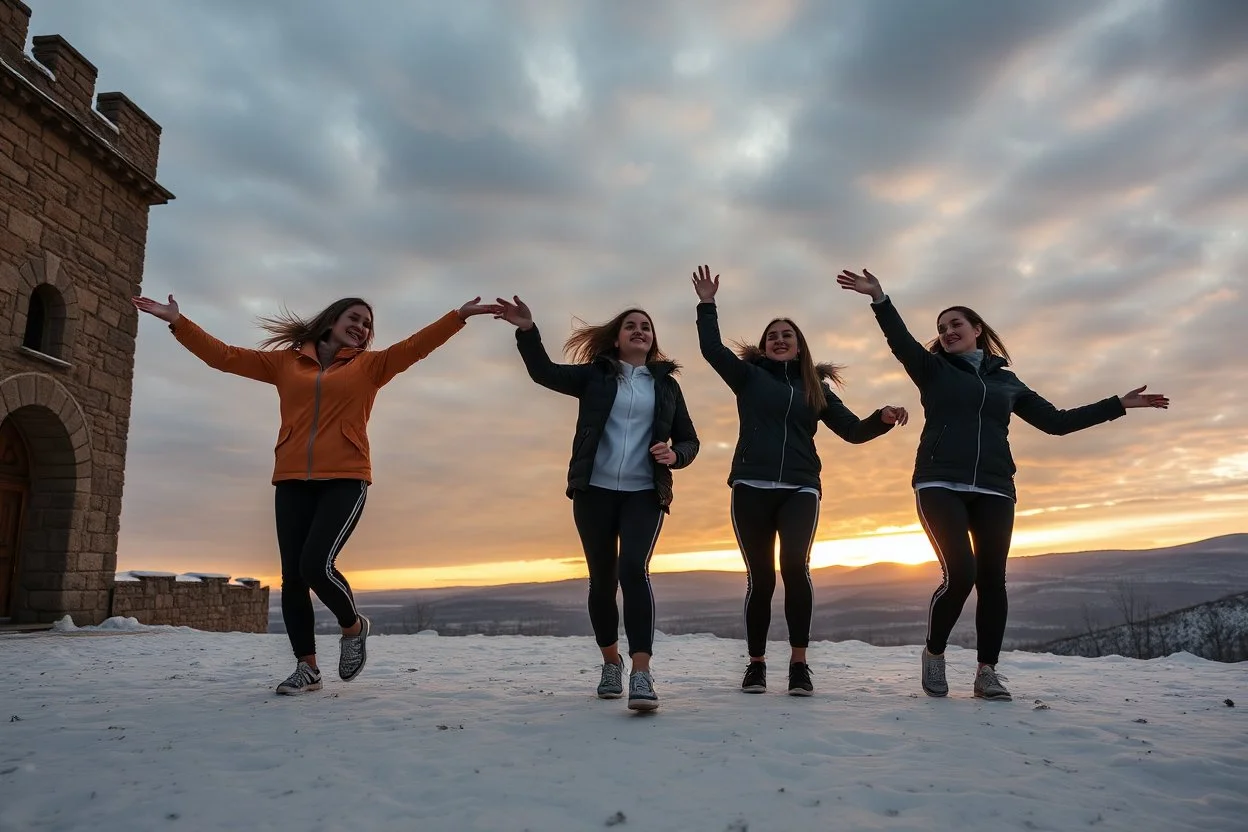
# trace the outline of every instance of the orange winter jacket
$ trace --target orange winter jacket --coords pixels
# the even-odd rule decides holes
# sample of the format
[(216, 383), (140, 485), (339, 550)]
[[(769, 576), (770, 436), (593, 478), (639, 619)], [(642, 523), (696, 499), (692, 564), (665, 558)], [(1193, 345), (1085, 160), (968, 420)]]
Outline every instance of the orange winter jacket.
[(455, 310), (406, 339), (381, 351), (341, 348), (329, 368), (321, 368), (314, 345), (306, 342), (296, 349), (258, 350), (225, 345), (183, 315), (170, 328), (179, 343), (214, 369), (275, 385), (279, 397), (281, 421), (275, 451), (273, 481), (341, 478), (360, 479), (372, 484), (367, 424), (378, 389), (448, 340), (466, 325)]

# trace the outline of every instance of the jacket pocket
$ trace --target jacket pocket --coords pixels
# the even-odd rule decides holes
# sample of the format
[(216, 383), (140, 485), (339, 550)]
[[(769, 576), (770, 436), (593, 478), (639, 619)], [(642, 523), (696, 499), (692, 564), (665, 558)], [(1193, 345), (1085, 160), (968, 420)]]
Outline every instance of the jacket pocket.
[(292, 438), (294, 430), (292, 426), (283, 424), (280, 428), (274, 451), (275, 456), (279, 454), (286, 443)]
[(940, 446), (948, 426), (943, 424), (936, 438), (931, 447), (929, 459), (934, 462), (937, 456), (937, 452)]
[(367, 436), (364, 431), (358, 431), (352, 426), (344, 424), (341, 427), (341, 432), (349, 444), (351, 446), (366, 459), (369, 457), (369, 444)]

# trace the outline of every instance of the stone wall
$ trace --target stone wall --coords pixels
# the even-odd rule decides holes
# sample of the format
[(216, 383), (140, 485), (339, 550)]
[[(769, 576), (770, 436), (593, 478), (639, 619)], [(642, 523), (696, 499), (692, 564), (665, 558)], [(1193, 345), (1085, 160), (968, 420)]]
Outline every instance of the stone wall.
[(178, 577), (170, 573), (130, 573), (134, 579), (116, 581), (113, 588), (110, 616), (136, 618), (141, 624), (185, 626), (204, 631), (264, 633), (268, 630), (269, 588), (249, 579), (238, 579), (249, 584), (231, 583), (228, 576), (220, 575)]
[(107, 615), (116, 564), (138, 315), (128, 298), (140, 293), (150, 208), (173, 198), (155, 179), (161, 128), (121, 93), (94, 94), (97, 68), (59, 35), (34, 36), (31, 54), (24, 54), (31, 12), (21, 0), (0, 0), (0, 421), (11, 418), (31, 449), (32, 467), (10, 614), (17, 623), (52, 621), (68, 613), (78, 622), (97, 623)]

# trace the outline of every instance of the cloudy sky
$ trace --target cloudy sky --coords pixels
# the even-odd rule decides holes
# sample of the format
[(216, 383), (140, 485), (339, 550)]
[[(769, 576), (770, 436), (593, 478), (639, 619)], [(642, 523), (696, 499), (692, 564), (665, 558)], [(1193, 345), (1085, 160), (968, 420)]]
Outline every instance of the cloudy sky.
[[(832, 278), (841, 267), (871, 267), (919, 337), (931, 335), (939, 308), (971, 304), (1005, 337), (1020, 377), (1059, 406), (1075, 406), (1144, 384), (1173, 398), (1171, 411), (1134, 411), (1115, 423), (1059, 439), (1017, 422), (1012, 442), (1020, 468), (1016, 554), (1162, 545), (1248, 529), (1248, 299), (1248, 4), (1232, 0), (769, 2), (372, 2), (201, 0), (33, 0), (32, 34), (60, 33), (100, 68), (99, 91), (122, 90), (164, 127), (159, 179), (178, 199), (152, 211), (144, 292), (174, 293), (186, 314), (232, 344), (256, 344), (255, 317), (286, 307), (310, 314), (340, 296), (361, 294), (376, 303), (378, 343), (394, 342), (474, 295), (521, 294), (556, 352), (576, 319), (604, 320), (631, 303), (652, 311), (662, 346), (685, 366), (682, 383), (704, 446), (696, 463), (676, 476), (676, 500), (653, 567), (740, 566), (727, 517), (726, 474), (736, 430), (733, 397), (697, 353), (690, 272), (704, 261), (723, 275), (719, 306), (726, 335), (754, 339), (773, 315), (795, 316), (823, 359), (849, 365), (843, 399), (862, 416), (886, 402), (918, 409), (918, 395), (888, 352), (864, 297), (838, 290)], [(481, 318), (382, 392), (372, 420), (375, 488), (341, 566), (361, 586), (530, 580), (584, 574), (563, 488), (576, 402), (536, 387), (523, 372), (509, 325)], [(141, 323), (119, 566), (273, 576), (277, 572), (269, 481), (278, 416), (272, 388), (210, 371), (178, 347), (157, 320)], [(931, 557), (918, 532), (909, 486), (918, 422), (862, 447), (821, 433), (825, 494), (815, 564)]]

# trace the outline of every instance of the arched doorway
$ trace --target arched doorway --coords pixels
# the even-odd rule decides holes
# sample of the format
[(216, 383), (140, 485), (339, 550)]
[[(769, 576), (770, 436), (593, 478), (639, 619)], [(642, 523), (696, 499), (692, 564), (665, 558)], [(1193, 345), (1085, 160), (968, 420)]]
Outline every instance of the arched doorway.
[(25, 440), (12, 419), (5, 419), (0, 425), (0, 619), (10, 618), (13, 613), (13, 601), (16, 584), (23, 520), (30, 491), (30, 455)]

